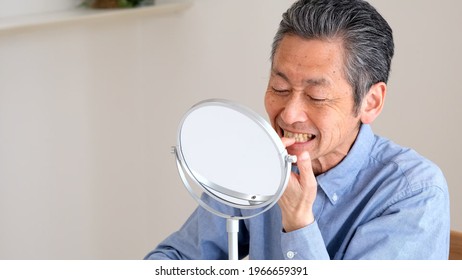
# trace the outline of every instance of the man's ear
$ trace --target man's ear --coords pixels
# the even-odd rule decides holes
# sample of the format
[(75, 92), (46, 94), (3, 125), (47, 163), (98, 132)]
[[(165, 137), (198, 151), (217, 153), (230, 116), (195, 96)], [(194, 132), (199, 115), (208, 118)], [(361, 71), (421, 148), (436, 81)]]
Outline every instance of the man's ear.
[(361, 111), (361, 122), (365, 124), (369, 124), (373, 122), (378, 116), (382, 111), (385, 100), (387, 88), (386, 84), (382, 81), (371, 86), (369, 91), (364, 98), (362, 102)]

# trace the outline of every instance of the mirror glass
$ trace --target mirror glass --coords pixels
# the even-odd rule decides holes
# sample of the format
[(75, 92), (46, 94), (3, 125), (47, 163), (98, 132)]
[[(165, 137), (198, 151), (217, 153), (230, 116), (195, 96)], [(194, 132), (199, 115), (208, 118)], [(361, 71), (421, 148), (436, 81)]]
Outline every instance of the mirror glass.
[(207, 100), (196, 105), (188, 111), (180, 124), (177, 141), (178, 157), (187, 171), (205, 192), (224, 203), (240, 208), (257, 208), (262, 207), (278, 199), (286, 183), (288, 174), (286, 157), (287, 153), (279, 137), (273, 129), (261, 116), (246, 108), (231, 102), (222, 100)]

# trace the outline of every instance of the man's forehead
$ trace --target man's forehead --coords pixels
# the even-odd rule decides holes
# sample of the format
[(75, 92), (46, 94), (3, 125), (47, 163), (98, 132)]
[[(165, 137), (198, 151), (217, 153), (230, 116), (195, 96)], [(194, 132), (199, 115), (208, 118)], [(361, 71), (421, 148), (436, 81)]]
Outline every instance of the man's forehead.
[[(330, 85), (330, 81), (324, 77), (311, 77), (303, 79), (303, 83), (308, 85), (317, 86), (325, 86)], [(274, 67), (272, 67), (271, 72), (272, 76), (275, 77), (279, 77), (283, 79), (288, 82), (290, 82), (290, 80), (288, 76), (283, 72), (279, 70)]]

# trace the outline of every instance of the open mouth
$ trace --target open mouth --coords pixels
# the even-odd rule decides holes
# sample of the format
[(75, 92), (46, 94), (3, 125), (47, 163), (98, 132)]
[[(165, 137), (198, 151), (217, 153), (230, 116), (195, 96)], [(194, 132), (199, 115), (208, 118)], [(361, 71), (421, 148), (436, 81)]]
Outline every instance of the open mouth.
[(288, 131), (283, 130), (284, 137), (289, 138), (291, 138), (295, 139), (296, 144), (297, 143), (302, 143), (307, 142), (315, 138), (315, 135), (307, 133), (296, 133)]

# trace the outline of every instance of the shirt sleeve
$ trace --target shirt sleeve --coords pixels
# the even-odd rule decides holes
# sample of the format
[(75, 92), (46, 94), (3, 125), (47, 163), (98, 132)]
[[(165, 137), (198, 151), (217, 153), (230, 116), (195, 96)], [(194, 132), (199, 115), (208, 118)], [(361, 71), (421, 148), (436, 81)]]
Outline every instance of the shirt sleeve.
[(304, 228), (288, 233), (281, 232), (281, 245), (285, 259), (304, 260), (343, 259), (372, 259), (376, 260), (405, 259), (423, 260), (428, 259), (447, 259), (449, 251), (449, 234), (450, 230), (449, 211), (449, 198), (446, 192), (439, 187), (431, 186), (425, 186), (399, 193), (389, 200), (388, 205), (382, 206), (381, 214), (357, 227), (352, 237), (344, 251), (338, 252), (330, 257), (320, 230), (316, 221)]
[(287, 232), (282, 232), (281, 241), (281, 245), (283, 252), (284, 258), (287, 260), (328, 260), (329, 256), (320, 231), (316, 221), (311, 224), (301, 229), (286, 233)]
[(449, 198), (446, 192), (437, 186), (425, 186), (396, 194), (390, 202), (384, 209), (382, 214), (357, 228), (343, 256), (336, 255), (336, 259), (411, 259), (417, 260), (430, 259), (447, 259), (449, 251), (449, 234), (450, 230), (449, 211)]
[[(176, 232), (172, 234), (163, 241), (143, 259), (158, 260), (212, 260), (228, 259), (228, 241), (226, 229), (226, 219), (215, 215), (205, 210), (199, 206), (180, 229)], [(248, 243), (247, 232), (244, 223), (240, 222), (239, 237), (239, 255), (243, 257), (248, 254)], [(239, 210), (214, 202), (207, 196), (202, 196), (206, 203), (212, 203), (215, 208), (220, 207), (226, 214), (230, 211), (239, 211)], [(241, 215), (236, 212), (236, 216)]]

